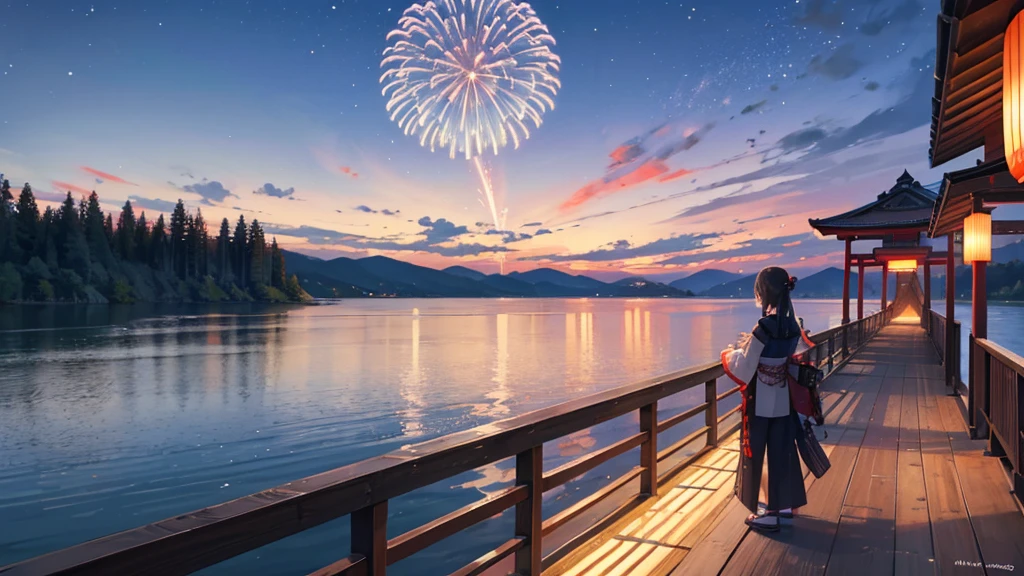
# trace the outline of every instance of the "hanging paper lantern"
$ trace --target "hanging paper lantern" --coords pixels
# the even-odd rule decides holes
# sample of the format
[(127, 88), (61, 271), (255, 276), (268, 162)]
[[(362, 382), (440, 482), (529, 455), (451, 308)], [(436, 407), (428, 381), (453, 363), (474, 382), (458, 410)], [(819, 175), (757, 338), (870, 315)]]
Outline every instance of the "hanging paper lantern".
[(991, 239), (992, 233), (991, 214), (983, 212), (976, 212), (964, 219), (964, 239), (963, 260), (965, 264), (976, 262), (991, 262)]
[(1010, 174), (1020, 183), (1024, 183), (1024, 93), (1024, 20), (1024, 12), (1020, 12), (1014, 18), (1008, 27), (1004, 36), (1003, 67), (1003, 124), (1004, 152)]

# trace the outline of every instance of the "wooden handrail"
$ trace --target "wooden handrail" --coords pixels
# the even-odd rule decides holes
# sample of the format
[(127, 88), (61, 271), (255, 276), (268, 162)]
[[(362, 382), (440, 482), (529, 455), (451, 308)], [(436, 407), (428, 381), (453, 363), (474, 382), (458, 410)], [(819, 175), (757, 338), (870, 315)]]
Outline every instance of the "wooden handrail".
[[(598, 393), (414, 445), (235, 500), (67, 548), (0, 569), (2, 576), (50, 574), (187, 574), (321, 524), (348, 515), (352, 524), (352, 555), (321, 570), (315, 574), (385, 574), (386, 567), (465, 528), (514, 507), (516, 536), (456, 573), (475, 574), (514, 554), (516, 569), (523, 574), (540, 574), (541, 539), (640, 476), (642, 494), (656, 494), (658, 482), (673, 475), (719, 442), (722, 423), (739, 412), (739, 406), (722, 413), (718, 404), (739, 391), (738, 386), (718, 395), (716, 382), (725, 372), (718, 361)], [(386, 539), (389, 500), (461, 473), (513, 457), (516, 461), (516, 486), (458, 510), (394, 538)], [(542, 454), (543, 444), (638, 410), (641, 416), (639, 433), (544, 473)], [(541, 494), (639, 446), (642, 465), (542, 523)], [(830, 371), (847, 359), (891, 319), (892, 306), (873, 315), (817, 334), (810, 339), (816, 345), (804, 355)], [(657, 419), (657, 401), (702, 385), (706, 388), (704, 403), (661, 421)], [(657, 434), (704, 413), (704, 424), (668, 448), (658, 449)], [(668, 470), (659, 470), (658, 464), (706, 435), (705, 446)]]
[(970, 410), (977, 415), (972, 430), (983, 433), (988, 429), (989, 451), (993, 456), (1006, 456), (1012, 469), (1012, 481), (1016, 497), (1024, 505), (1024, 357), (1017, 354), (987, 339), (975, 339), (972, 334), (971, 339), (971, 385), (969, 390)]
[(1001, 346), (990, 340), (977, 338), (979, 339), (975, 339), (975, 344), (984, 350), (991, 356), (1014, 371), (1019, 375), (1024, 376), (1024, 358), (1006, 348)]

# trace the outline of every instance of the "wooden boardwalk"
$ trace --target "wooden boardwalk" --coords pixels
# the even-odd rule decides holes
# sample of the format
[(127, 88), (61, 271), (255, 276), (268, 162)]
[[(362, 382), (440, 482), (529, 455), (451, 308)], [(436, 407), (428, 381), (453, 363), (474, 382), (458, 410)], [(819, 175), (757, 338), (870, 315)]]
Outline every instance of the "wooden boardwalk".
[(732, 493), (739, 450), (736, 436), (661, 487), (657, 496), (548, 570), (546, 574), (588, 575), (823, 574), (1004, 574), (1024, 569), (1024, 518), (1012, 495), (1001, 460), (984, 455), (985, 441), (970, 440), (958, 398), (948, 395), (937, 354), (919, 324), (895, 324), (886, 328), (824, 384), (828, 439), (821, 440), (832, 461), (832, 468), (821, 480), (805, 473), (809, 503), (775, 535), (749, 531), (743, 522), (747, 513)]

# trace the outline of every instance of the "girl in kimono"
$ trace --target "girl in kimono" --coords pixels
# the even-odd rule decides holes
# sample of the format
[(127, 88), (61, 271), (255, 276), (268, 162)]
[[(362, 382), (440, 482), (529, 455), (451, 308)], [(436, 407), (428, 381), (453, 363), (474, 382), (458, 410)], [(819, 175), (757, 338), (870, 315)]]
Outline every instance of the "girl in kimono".
[[(797, 442), (798, 435), (803, 434), (798, 416), (791, 406), (788, 384), (790, 376), (797, 367), (787, 362), (801, 344), (811, 345), (794, 312), (790, 292), (794, 289), (796, 280), (780, 267), (769, 267), (760, 271), (754, 284), (755, 301), (762, 311), (762, 317), (750, 334), (742, 335), (739, 344), (722, 351), (722, 361), (727, 375), (741, 387), (742, 401), (741, 455), (738, 468), (736, 494), (751, 513), (745, 522), (752, 528), (765, 531), (778, 531), (780, 517), (792, 517), (792, 510), (806, 504), (806, 496)], [(762, 472), (767, 451), (767, 488), (762, 485)], [(766, 504), (759, 510), (759, 495)]]

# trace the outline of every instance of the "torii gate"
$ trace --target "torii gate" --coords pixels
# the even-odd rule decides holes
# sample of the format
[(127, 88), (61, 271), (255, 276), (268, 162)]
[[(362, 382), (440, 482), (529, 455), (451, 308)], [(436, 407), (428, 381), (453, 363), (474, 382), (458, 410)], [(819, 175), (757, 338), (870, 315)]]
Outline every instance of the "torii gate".
[[(928, 312), (931, 308), (931, 265), (946, 265), (947, 283), (947, 294), (953, 294), (949, 283), (954, 277), (952, 240), (946, 253), (934, 252), (931, 246), (921, 246), (920, 239), (928, 231), (937, 195), (922, 186), (905, 170), (891, 189), (879, 195), (875, 201), (849, 212), (826, 218), (809, 220), (809, 224), (823, 236), (832, 236), (845, 241), (843, 303), (843, 323), (850, 322), (850, 288), (851, 266), (857, 265), (857, 319), (864, 318), (864, 273), (866, 268), (881, 267), (883, 275), (881, 299), (881, 307), (885, 308), (888, 303), (888, 277), (890, 272), (913, 275), (914, 281), (898, 276), (897, 290), (913, 290), (914, 294), (897, 294), (896, 299), (901, 302), (901, 311), (905, 311), (907, 302), (918, 300), (921, 306), (913, 306), (919, 312), (923, 322), (927, 322)], [(852, 242), (878, 239), (882, 246), (873, 249), (871, 253), (852, 253)], [(924, 266), (924, 282), (923, 295), (916, 279), (917, 266)], [(946, 316), (952, 323), (954, 298), (947, 297)]]

